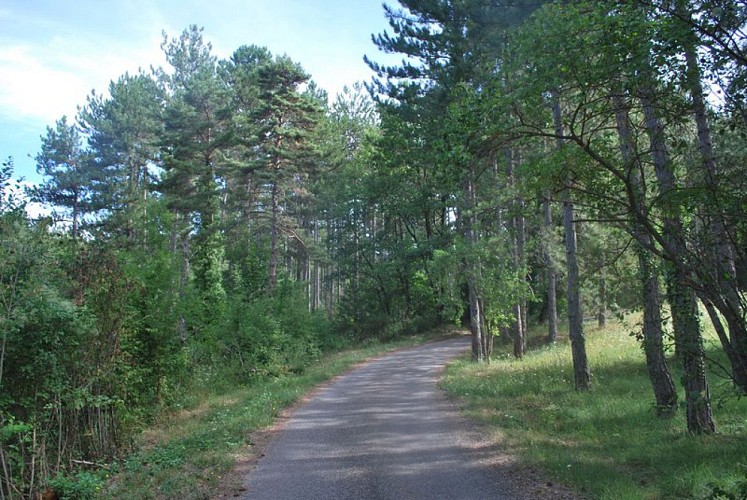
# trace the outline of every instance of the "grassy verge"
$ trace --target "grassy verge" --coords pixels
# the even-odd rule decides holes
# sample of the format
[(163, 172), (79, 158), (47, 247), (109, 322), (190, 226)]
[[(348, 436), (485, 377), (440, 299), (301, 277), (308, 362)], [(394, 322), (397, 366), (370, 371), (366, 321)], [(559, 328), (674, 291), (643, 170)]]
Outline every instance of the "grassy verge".
[(328, 356), (302, 374), (267, 380), (250, 387), (237, 388), (217, 394), (206, 394), (197, 405), (168, 416), (157, 426), (144, 434), (136, 446), (140, 451), (133, 454), (121, 465), (121, 471), (108, 481), (98, 494), (99, 498), (146, 499), (165, 498), (193, 499), (214, 498), (220, 489), (223, 476), (231, 470), (237, 457), (254, 444), (250, 442), (250, 433), (270, 425), (282, 409), (291, 405), (312, 388), (368, 358), (396, 349), (418, 344), (447, 335), (446, 330), (406, 338), (393, 343), (376, 344)]
[[(715, 498), (734, 499), (747, 498), (747, 398), (737, 398), (728, 382), (721, 378), (711, 377), (713, 408), (719, 434), (711, 436), (692, 436), (687, 433), (682, 409), (674, 418), (662, 420), (655, 416), (652, 393), (640, 345), (629, 335), (633, 327), (615, 324), (604, 329), (588, 328), (587, 347), (593, 378), (593, 389), (587, 393), (574, 392), (570, 347), (563, 344), (531, 351), (521, 362), (502, 355), (490, 365), (473, 365), (466, 359), (457, 361), (448, 367), (443, 384), (446, 390), (461, 399), (468, 414), (488, 425), (512, 452), (529, 464), (537, 466), (559, 481), (575, 488), (592, 498), (608, 499)], [(708, 357), (721, 360), (720, 348), (709, 340)], [(672, 361), (673, 375), (679, 381), (678, 364)]]

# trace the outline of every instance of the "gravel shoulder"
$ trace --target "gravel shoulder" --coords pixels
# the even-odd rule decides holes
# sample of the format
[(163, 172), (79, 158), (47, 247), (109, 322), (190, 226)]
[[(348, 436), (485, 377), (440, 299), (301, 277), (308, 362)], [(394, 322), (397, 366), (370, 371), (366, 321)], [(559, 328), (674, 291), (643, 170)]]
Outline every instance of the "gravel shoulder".
[(239, 497), (252, 500), (273, 499), (429, 499), (444, 498), (479, 499), (578, 499), (574, 492), (544, 479), (537, 471), (523, 466), (490, 438), (491, 434), (460, 414), (457, 402), (448, 399), (436, 385), (446, 363), (469, 349), (469, 337), (461, 337), (395, 352), (369, 361), (321, 386), (292, 408), (286, 410), (271, 428), (252, 435), (250, 452), (237, 457), (237, 467), (224, 479), (221, 498)]

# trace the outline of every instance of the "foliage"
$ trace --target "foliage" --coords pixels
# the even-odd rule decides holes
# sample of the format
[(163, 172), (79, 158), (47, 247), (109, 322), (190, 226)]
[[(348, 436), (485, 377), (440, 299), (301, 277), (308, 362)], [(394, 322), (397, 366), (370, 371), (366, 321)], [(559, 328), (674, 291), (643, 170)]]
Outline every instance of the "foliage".
[(104, 470), (93, 472), (81, 471), (71, 475), (59, 475), (50, 481), (49, 485), (56, 493), (61, 500), (89, 500), (97, 498), (104, 486), (109, 474)]
[[(196, 25), (162, 41), (167, 67), (112, 80), (108, 94), (92, 93), (74, 121), (63, 117), (42, 137), (36, 164), (45, 181), (29, 193), (64, 216), (31, 221), (10, 186), (12, 159), (0, 171), (0, 390), (3, 495), (36, 494), (56, 476), (55, 489), (85, 497), (97, 482), (72, 464), (110, 462), (128, 452), (139, 431), (208, 386), (228, 393), (238, 385), (249, 387), (308, 371), (324, 351), (359, 341), (400, 337), (440, 323), (468, 323), (479, 346), (474, 360), (489, 361), (493, 337), (513, 339), (515, 357), (524, 356), (528, 325), (546, 319), (552, 301), (562, 314), (575, 308), (575, 260), (579, 260), (582, 310), (595, 312), (601, 323), (607, 310), (622, 312), (644, 306), (639, 266), (653, 277), (665, 269), (672, 316), (682, 318), (681, 297), (703, 301), (717, 330), (730, 376), (743, 393), (747, 384), (747, 331), (743, 298), (747, 276), (745, 197), (744, 42), (740, 35), (747, 13), (739, 2), (588, 2), (512, 2), (404, 0), (383, 9), (392, 30), (372, 37), (379, 49), (405, 57), (400, 65), (389, 67), (367, 60), (378, 76), (367, 85), (356, 84), (330, 100), (298, 63), (256, 45), (243, 46), (221, 61)], [(686, 381), (706, 381), (699, 323), (693, 312), (684, 357)], [(150, 460), (171, 469), (189, 463), (190, 445), (154, 449)], [(717, 81), (724, 91), (725, 106), (711, 106), (701, 97)], [(578, 257), (563, 252), (564, 231), (577, 234)], [(576, 217), (563, 229), (558, 216), (560, 207), (573, 207)], [(673, 333), (681, 355), (683, 333), (680, 326)], [(537, 383), (559, 377), (545, 369)], [(552, 285), (570, 292), (549, 297)], [(713, 496), (736, 489), (716, 485)]]

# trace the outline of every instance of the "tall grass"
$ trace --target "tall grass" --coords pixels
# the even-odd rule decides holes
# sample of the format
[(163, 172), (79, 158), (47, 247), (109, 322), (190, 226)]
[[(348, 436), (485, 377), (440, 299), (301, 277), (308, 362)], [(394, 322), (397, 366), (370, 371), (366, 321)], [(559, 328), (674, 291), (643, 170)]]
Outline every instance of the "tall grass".
[[(464, 359), (453, 363), (447, 370), (443, 385), (448, 392), (462, 399), (468, 414), (486, 423), (506, 445), (526, 462), (539, 467), (558, 480), (593, 498), (610, 499), (709, 498), (747, 498), (747, 400), (736, 396), (729, 382), (714, 375), (710, 378), (718, 435), (694, 436), (687, 433), (683, 408), (670, 420), (656, 417), (653, 396), (641, 347), (631, 335), (633, 324), (616, 323), (602, 329), (588, 328), (587, 347), (593, 378), (591, 392), (574, 392), (570, 347), (564, 343), (531, 351), (521, 362), (502, 354), (489, 365), (475, 365)], [(725, 365), (718, 344), (710, 338), (707, 345), (709, 358)], [(676, 381), (681, 375), (677, 360), (669, 360)]]

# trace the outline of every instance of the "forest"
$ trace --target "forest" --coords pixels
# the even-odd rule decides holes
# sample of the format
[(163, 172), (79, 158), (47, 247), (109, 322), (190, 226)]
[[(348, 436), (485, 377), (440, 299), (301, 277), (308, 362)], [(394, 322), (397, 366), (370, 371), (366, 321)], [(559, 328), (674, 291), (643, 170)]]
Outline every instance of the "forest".
[[(114, 78), (105, 92), (92, 91), (75, 117), (62, 117), (46, 129), (35, 162), (44, 181), (23, 195), (13, 189), (13, 158), (3, 161), (0, 186), (0, 499), (21, 498), (41, 489), (54, 477), (88, 464), (114, 461), (131, 449), (134, 436), (196, 386), (252, 384), (261, 379), (300, 373), (328, 352), (362, 341), (402, 337), (444, 323), (465, 325), (472, 334), (472, 361), (489, 364), (495, 344), (520, 359), (527, 354), (529, 325), (544, 325), (547, 345), (569, 337), (573, 363), (572, 391), (591, 390), (593, 369), (584, 347), (589, 318), (602, 325), (616, 315), (641, 314), (636, 333), (652, 385), (645, 395), (662, 418), (685, 412), (683, 434), (708, 435), (718, 431), (706, 372), (712, 368), (729, 383), (735, 398), (747, 392), (747, 3), (735, 0), (510, 0), (403, 0), (383, 8), (392, 29), (372, 36), (372, 54), (365, 59), (376, 76), (330, 97), (296, 61), (255, 45), (240, 46), (227, 60), (218, 59), (197, 25), (162, 40), (168, 66)], [(703, 345), (706, 325), (714, 331), (724, 356), (721, 365), (708, 362)], [(378, 64), (375, 51), (402, 56), (399, 66)], [(31, 218), (25, 207), (31, 200), (49, 207), (45, 215)]]

